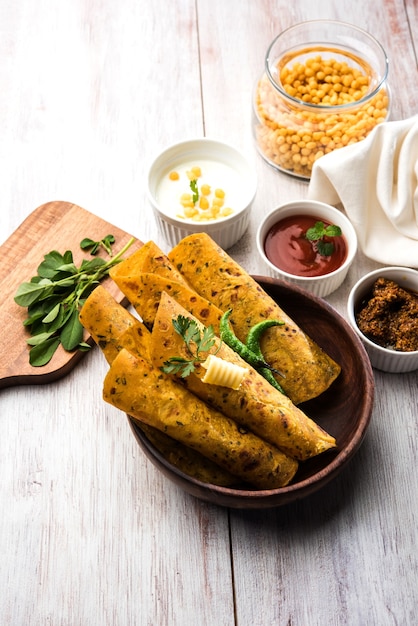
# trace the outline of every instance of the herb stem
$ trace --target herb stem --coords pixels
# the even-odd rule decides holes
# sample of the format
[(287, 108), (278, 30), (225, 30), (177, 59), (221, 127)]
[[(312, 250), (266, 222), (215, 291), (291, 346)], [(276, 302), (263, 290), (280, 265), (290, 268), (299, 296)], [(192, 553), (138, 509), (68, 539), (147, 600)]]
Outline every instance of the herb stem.
[(118, 263), (121, 259), (121, 258), (125, 253), (133, 244), (135, 242), (135, 238), (132, 236), (129, 240), (121, 250), (113, 256), (111, 260), (106, 263), (106, 265), (110, 267)]

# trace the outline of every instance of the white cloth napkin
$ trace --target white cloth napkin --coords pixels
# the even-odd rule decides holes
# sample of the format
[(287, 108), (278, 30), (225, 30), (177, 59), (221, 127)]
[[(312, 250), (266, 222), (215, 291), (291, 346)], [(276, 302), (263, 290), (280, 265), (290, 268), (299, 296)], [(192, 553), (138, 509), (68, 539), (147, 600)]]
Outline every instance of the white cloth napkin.
[(336, 205), (341, 203), (347, 215), (355, 228), (361, 249), (370, 258), (387, 265), (418, 267), (418, 115), (408, 119), (383, 123), (377, 126), (363, 141), (337, 150), (320, 158), (314, 165), (308, 191), (308, 198)]

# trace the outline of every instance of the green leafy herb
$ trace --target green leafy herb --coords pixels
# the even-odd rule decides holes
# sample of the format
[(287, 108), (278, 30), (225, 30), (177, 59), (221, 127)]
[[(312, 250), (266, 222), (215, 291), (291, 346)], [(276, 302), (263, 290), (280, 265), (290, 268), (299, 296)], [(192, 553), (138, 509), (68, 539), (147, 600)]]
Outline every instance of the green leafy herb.
[(190, 187), (193, 193), (193, 195), (192, 200), (195, 205), (198, 200), (199, 200), (199, 193), (197, 185), (197, 181), (198, 180), (194, 179), (190, 181)]
[(86, 250), (90, 250), (90, 255), (96, 255), (99, 251), (101, 247), (107, 252), (109, 256), (112, 256), (112, 246), (115, 241), (115, 237), (111, 234), (108, 235), (99, 241), (95, 241), (89, 238), (85, 238), (81, 241), (80, 245), (81, 249)]
[(190, 358), (178, 357), (172, 357), (163, 363), (162, 371), (167, 374), (176, 374), (180, 373), (182, 378), (186, 377), (190, 374), (195, 371), (196, 364), (204, 362), (206, 358), (206, 354), (203, 358), (201, 353), (209, 351), (215, 345), (215, 334), (213, 326), (206, 327), (201, 331), (196, 321), (178, 314), (177, 318), (171, 321), (175, 330), (184, 340)]
[[(114, 241), (113, 235), (109, 235), (98, 243), (104, 247), (111, 258), (107, 261), (100, 257), (82, 260), (80, 267), (75, 266), (72, 252), (68, 250), (63, 254), (54, 250), (45, 255), (37, 270), (37, 275), (20, 285), (14, 297), (15, 303), (28, 309), (28, 316), (23, 324), (29, 328), (31, 335), (27, 342), (30, 347), (29, 361), (32, 366), (42, 366), (49, 363), (60, 343), (66, 351), (87, 350), (91, 347), (83, 341), (83, 328), (79, 319), (79, 310), (88, 296), (103, 278), (107, 276), (111, 268), (122, 260), (122, 256), (134, 242), (134, 237), (113, 257), (105, 246), (111, 246)], [(83, 239), (80, 245), (84, 250), (90, 248), (85, 243), (91, 239)]]
[(326, 227), (322, 221), (317, 221), (313, 227), (309, 228), (306, 232), (307, 239), (311, 241), (316, 242), (319, 253), (324, 256), (331, 256), (335, 248), (334, 243), (330, 241), (324, 241), (325, 237), (331, 238), (341, 236), (342, 232), (340, 227), (335, 225), (327, 225)]

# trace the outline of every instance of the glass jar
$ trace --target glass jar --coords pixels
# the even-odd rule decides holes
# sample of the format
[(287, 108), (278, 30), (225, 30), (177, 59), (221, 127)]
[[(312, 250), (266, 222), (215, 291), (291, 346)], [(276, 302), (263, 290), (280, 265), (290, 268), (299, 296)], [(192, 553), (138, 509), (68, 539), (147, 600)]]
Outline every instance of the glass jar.
[(376, 39), (361, 29), (343, 22), (324, 20), (315, 20), (298, 24), (284, 31), (274, 39), (267, 51), (265, 59), (265, 71), (256, 84), (253, 99), (253, 134), (258, 151), (267, 162), (280, 171), (305, 179), (310, 179), (313, 163), (322, 156), (334, 150), (363, 140), (376, 125), (388, 119), (390, 96), (387, 84), (388, 60), (385, 51)]

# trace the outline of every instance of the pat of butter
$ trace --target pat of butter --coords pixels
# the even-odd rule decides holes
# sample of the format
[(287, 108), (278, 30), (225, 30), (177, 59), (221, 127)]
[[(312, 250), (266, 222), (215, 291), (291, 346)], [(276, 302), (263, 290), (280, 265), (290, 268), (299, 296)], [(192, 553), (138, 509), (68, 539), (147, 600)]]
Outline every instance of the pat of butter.
[(210, 354), (202, 365), (206, 370), (205, 376), (201, 379), (203, 383), (211, 384), (226, 387), (234, 390), (238, 390), (247, 371), (246, 368), (242, 367), (238, 364), (227, 361), (215, 355)]
[[(210, 220), (222, 218), (222, 209), (230, 208), (232, 215), (242, 207), (245, 200), (245, 183), (234, 168), (224, 163), (208, 159), (196, 159), (192, 161), (187, 161), (172, 165), (164, 174), (157, 185), (156, 194), (156, 200), (161, 210), (167, 215), (176, 218), (180, 217), (190, 221), (200, 221), (206, 219)], [(215, 189), (222, 189), (225, 194), (223, 204), (218, 215), (211, 215), (210, 208), (204, 210), (199, 208), (199, 200), (194, 204), (198, 214), (193, 218), (184, 214), (184, 207), (181, 202), (183, 194), (193, 194), (190, 185), (190, 179), (187, 173), (197, 166), (201, 169), (201, 175), (196, 179), (200, 197), (202, 197), (201, 189), (202, 185), (209, 185), (212, 193), (207, 197), (210, 205), (215, 197)], [(179, 176), (177, 180), (172, 180), (169, 175), (173, 171), (177, 172)]]

